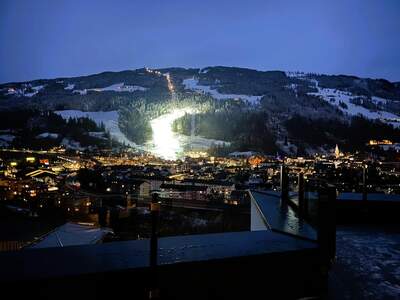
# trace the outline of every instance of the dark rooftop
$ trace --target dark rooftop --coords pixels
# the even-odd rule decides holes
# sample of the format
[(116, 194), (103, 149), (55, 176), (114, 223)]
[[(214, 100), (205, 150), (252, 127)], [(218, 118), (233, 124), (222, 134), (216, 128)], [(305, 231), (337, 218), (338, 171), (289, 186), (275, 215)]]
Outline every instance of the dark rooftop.
[(290, 205), (285, 205), (281, 206), (281, 201), (280, 192), (270, 191), (251, 191), (251, 194), (264, 219), (264, 221), (271, 229), (279, 232), (283, 232), (295, 235), (301, 237), (313, 240), (317, 240), (317, 234), (316, 230), (303, 220), (296, 215), (296, 213)]

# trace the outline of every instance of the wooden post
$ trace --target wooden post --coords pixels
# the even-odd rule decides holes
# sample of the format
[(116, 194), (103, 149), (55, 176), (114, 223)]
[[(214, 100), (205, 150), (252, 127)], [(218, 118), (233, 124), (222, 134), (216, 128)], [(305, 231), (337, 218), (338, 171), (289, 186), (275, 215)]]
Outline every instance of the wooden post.
[(283, 164), (282, 163), (280, 170), (280, 180), (281, 198), (281, 204), (287, 204), (287, 202), (289, 198), (289, 183), (287, 169), (285, 165)]
[(318, 240), (321, 250), (322, 258), (329, 268), (335, 259), (336, 251), (336, 215), (335, 211), (336, 201), (336, 188), (332, 186), (326, 186), (319, 189), (318, 208), (318, 218), (317, 216), (318, 224)]
[(305, 213), (305, 197), (304, 192), (305, 194), (304, 183), (304, 175), (301, 171), (299, 174), (298, 172), (298, 209), (299, 215), (302, 219), (304, 217)]

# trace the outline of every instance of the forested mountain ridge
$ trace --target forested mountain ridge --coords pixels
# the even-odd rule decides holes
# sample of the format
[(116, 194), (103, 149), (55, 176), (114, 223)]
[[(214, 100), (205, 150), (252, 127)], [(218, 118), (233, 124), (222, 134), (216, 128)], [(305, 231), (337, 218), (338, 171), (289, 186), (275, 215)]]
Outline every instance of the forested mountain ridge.
[[(392, 82), (382, 79), (371, 79), (345, 75), (329, 75), (297, 72), (261, 71), (243, 68), (217, 66), (200, 69), (171, 68), (159, 69), (149, 69), (145, 68), (118, 72), (105, 72), (93, 75), (67, 78), (46, 79), (17, 83), (0, 84), (0, 110), (14, 113), (21, 110), (52, 111), (76, 110), (89, 112), (112, 111), (118, 112), (118, 124), (121, 131), (134, 143), (143, 144), (151, 135), (149, 121), (175, 108), (193, 107), (195, 111), (195, 120), (196, 128), (191, 128), (192, 117), (188, 115), (176, 120), (174, 124), (175, 130), (188, 135), (192, 133), (209, 138), (224, 140), (232, 142), (232, 150), (253, 150), (267, 152), (283, 151), (289, 154), (308, 153), (331, 148), (335, 143), (349, 149), (360, 148), (370, 139), (390, 138), (395, 140), (400, 136), (398, 128), (400, 124), (400, 83)], [(354, 142), (355, 128), (360, 128), (362, 123), (370, 129)], [(15, 126), (11, 123), (7, 126), (3, 130), (11, 129)], [(302, 124), (300, 132), (296, 124)]]

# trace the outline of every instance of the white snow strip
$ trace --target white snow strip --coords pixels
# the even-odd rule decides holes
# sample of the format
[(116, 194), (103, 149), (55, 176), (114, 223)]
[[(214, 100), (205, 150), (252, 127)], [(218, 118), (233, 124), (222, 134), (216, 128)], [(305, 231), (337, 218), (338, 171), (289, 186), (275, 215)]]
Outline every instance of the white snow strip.
[(262, 96), (245, 95), (231, 94), (223, 94), (214, 89), (213, 88), (212, 90), (210, 86), (198, 85), (198, 80), (194, 78), (191, 78), (183, 80), (183, 84), (186, 90), (187, 89), (192, 90), (202, 94), (209, 94), (214, 98), (219, 100), (226, 99), (241, 99), (246, 101), (249, 103), (254, 105), (259, 104), (259, 102), (262, 97)]
[(66, 90), (73, 90), (75, 86), (75, 84), (68, 84), (67, 87), (63, 88)]
[[(21, 88), (10, 88), (6, 89), (7, 93), (4, 95), (15, 95), (19, 97), (23, 96), (26, 97), (32, 97), (36, 95), (39, 91), (43, 89), (46, 85), (31, 86), (31, 84), (23, 84)], [(27, 90), (34, 90), (31, 92), (27, 92)]]
[(75, 90), (72, 92), (77, 93), (84, 95), (89, 91), (103, 92), (104, 91), (124, 92), (125, 92), (145, 91), (149, 89), (141, 86), (133, 85), (126, 85), (123, 83), (118, 83), (102, 88), (93, 88), (81, 90)]
[(79, 93), (81, 95), (86, 95), (87, 94), (87, 90), (85, 89), (83, 90), (73, 90), (73, 93)]
[(131, 85), (126, 85), (123, 83), (118, 83), (104, 88), (100, 88), (88, 89), (89, 90), (97, 91), (99, 92), (106, 91), (125, 92), (145, 91), (148, 89), (146, 88), (141, 86)]

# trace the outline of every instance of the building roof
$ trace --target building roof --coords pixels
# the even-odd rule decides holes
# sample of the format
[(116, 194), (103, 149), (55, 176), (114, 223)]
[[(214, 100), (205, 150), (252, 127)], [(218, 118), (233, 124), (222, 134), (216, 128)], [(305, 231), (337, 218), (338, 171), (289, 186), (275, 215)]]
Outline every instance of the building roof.
[(63, 225), (57, 228), (48, 234), (43, 237), (40, 241), (28, 247), (31, 248), (38, 248), (61, 247), (92, 244), (98, 243), (106, 235), (112, 231), (109, 229), (105, 229), (92, 226), (73, 223), (68, 222)]
[(317, 234), (316, 230), (303, 220), (298, 218), (291, 206), (287, 205), (281, 206), (280, 196), (280, 192), (270, 191), (251, 191), (251, 195), (269, 228), (274, 230), (291, 234), (308, 239), (317, 240)]

